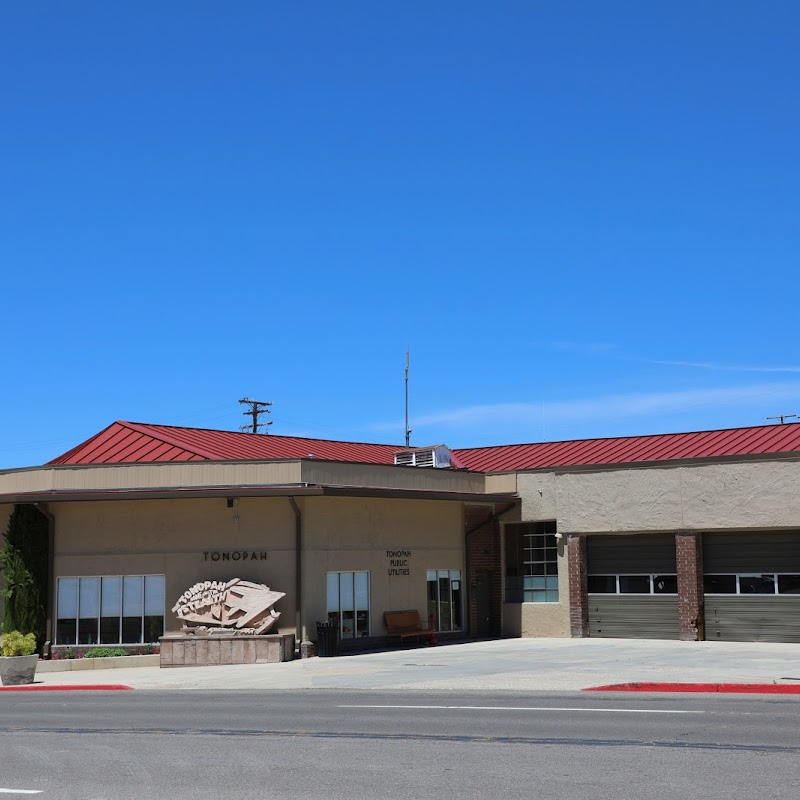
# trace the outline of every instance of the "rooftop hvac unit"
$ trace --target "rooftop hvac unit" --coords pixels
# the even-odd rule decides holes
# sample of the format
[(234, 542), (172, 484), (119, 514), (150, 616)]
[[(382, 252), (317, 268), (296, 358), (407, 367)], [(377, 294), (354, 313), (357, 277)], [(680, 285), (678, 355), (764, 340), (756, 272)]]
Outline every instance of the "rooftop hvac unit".
[(436, 446), (410, 449), (397, 452), (394, 456), (394, 465), (418, 467), (447, 468), (451, 468), (451, 452), (447, 446), (443, 445)]

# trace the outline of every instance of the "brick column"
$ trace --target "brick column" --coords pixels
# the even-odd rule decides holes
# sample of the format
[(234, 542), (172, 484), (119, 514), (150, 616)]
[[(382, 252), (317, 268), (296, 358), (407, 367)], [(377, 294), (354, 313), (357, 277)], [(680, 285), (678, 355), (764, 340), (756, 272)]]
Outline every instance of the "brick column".
[(704, 603), (702, 541), (702, 534), (688, 533), (678, 533), (675, 537), (677, 572), (678, 605), (680, 640), (685, 641), (701, 641), (705, 639), (704, 630)]
[(567, 551), (569, 582), (570, 629), (572, 638), (589, 638), (589, 620), (586, 537), (582, 535), (567, 534)]
[(490, 624), (492, 635), (500, 635), (502, 626), (501, 612), (503, 598), (502, 563), (500, 524), (494, 517), (491, 508), (466, 506), (465, 510), (466, 556), (468, 571), (466, 577), (469, 589), (467, 611), (469, 631), (473, 636), (478, 629), (478, 615), (477, 602), (472, 591), (479, 573), (486, 575), (490, 583), (491, 593)]

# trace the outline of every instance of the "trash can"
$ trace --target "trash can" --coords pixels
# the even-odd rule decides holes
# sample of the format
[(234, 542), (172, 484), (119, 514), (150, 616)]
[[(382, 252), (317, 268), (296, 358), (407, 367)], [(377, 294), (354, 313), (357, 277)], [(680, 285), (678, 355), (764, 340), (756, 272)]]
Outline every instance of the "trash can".
[(337, 621), (317, 622), (317, 655), (320, 657), (327, 657), (338, 656), (339, 652), (339, 631)]

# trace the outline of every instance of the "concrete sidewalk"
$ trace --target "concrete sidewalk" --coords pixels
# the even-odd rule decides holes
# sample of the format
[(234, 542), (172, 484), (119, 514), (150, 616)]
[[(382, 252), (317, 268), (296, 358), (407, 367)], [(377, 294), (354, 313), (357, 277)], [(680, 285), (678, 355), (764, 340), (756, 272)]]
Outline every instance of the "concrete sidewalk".
[(36, 683), (50, 685), (123, 684), (139, 690), (219, 690), (342, 689), (466, 691), (573, 691), (602, 685), (635, 682), (768, 683), (800, 684), (800, 644), (692, 642), (603, 639), (512, 639), (414, 648), (331, 658), (316, 658), (276, 664), (172, 668), (149, 667), (37, 674)]

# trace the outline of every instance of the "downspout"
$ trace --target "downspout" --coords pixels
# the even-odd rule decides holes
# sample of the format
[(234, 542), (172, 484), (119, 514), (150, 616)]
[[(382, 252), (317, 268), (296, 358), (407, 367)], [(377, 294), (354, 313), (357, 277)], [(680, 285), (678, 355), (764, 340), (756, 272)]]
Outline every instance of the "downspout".
[(308, 652), (309, 643), (307, 636), (306, 627), (302, 623), (302, 514), (294, 496), (289, 496), (289, 500), (295, 515), (295, 592), (296, 614), (296, 638), (301, 657)]
[(42, 644), (42, 653), (45, 658), (49, 658), (49, 648), (47, 648), (48, 652), (44, 651), (45, 644), (49, 642), (51, 646), (54, 640), (54, 627), (53, 623), (54, 611), (54, 541), (55, 519), (52, 513), (47, 510), (46, 506), (40, 503), (34, 503), (34, 507), (48, 520), (48, 551), (47, 584), (46, 623), (45, 634), (46, 638), (46, 642)]

